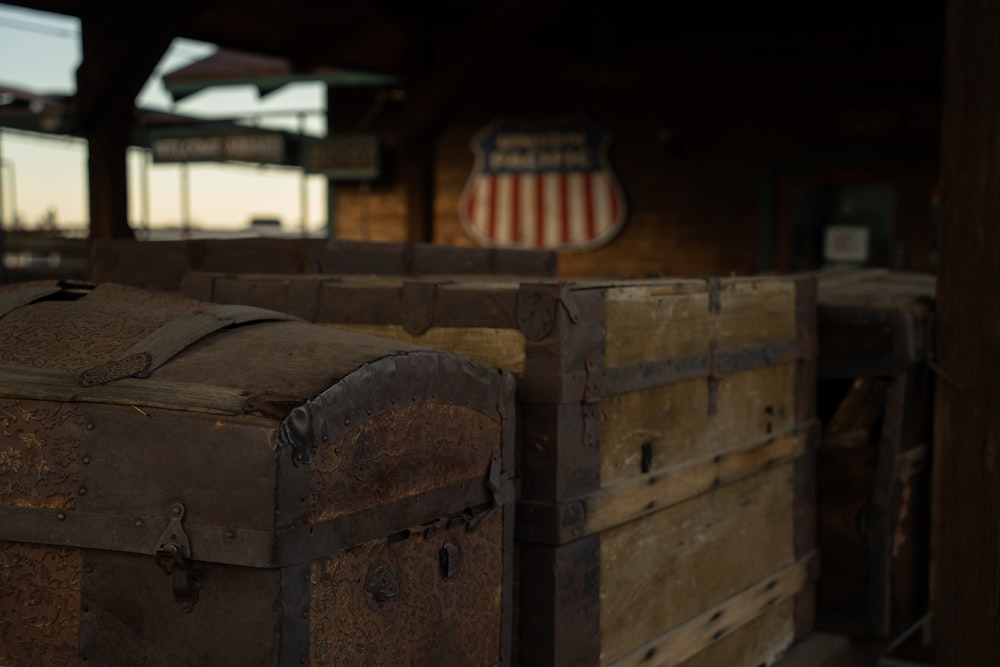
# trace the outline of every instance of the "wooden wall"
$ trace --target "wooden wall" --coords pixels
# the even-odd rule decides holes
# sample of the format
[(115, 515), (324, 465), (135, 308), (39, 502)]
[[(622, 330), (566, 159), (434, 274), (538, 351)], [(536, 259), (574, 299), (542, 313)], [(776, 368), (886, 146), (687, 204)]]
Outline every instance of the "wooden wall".
[[(900, 24), (896, 27), (771, 41), (766, 34), (738, 40), (707, 37), (648, 53), (633, 53), (627, 61), (595, 58), (584, 62), (556, 62), (538, 54), (506, 52), (468, 86), (436, 141), (434, 242), (463, 245), (474, 243), (461, 227), (458, 215), (458, 197), (474, 166), (471, 137), (494, 118), (545, 119), (582, 111), (611, 134), (610, 159), (625, 192), (628, 218), (622, 233), (607, 246), (591, 252), (560, 254), (562, 274), (645, 275), (749, 274), (762, 269), (781, 269), (788, 231), (780, 225), (776, 187), (784, 175), (825, 169), (879, 166), (893, 170), (918, 168), (935, 179), (939, 128), (943, 24)], [(384, 183), (373, 184), (367, 197), (358, 186), (340, 186), (337, 195), (338, 230), (343, 237), (402, 240), (405, 235), (403, 192), (391, 169)], [(903, 215), (902, 226), (929, 228), (924, 212), (910, 200), (927, 196), (918, 188), (895, 208)], [(926, 254), (927, 233), (921, 232), (912, 245)], [(659, 137), (668, 127), (677, 143), (664, 146)]]

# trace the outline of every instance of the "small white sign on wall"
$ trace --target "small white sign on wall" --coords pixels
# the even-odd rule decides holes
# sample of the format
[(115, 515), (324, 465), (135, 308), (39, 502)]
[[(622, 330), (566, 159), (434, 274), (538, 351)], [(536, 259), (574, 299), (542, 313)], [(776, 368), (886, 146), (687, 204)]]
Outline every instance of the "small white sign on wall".
[(823, 255), (825, 261), (839, 263), (863, 264), (868, 261), (870, 249), (870, 232), (868, 227), (853, 225), (831, 225), (826, 228), (824, 240)]

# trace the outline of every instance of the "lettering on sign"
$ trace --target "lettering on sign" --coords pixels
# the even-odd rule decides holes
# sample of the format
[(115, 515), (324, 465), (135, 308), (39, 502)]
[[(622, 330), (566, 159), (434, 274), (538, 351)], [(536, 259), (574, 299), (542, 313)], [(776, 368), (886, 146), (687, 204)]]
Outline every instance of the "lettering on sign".
[(224, 161), (228, 160), (273, 163), (284, 163), (286, 158), (286, 139), (281, 133), (251, 133), (208, 136), (181, 136), (155, 138), (151, 143), (154, 161), (163, 162)]
[(482, 245), (533, 247), (568, 250), (585, 250), (598, 247), (610, 241), (623, 227), (626, 217), (624, 196), (606, 154), (609, 138), (602, 129), (582, 116), (548, 122), (497, 120), (477, 134), (472, 143), (477, 162), (463, 192), (460, 203), (460, 217), (467, 232)]
[(324, 174), (332, 180), (369, 180), (377, 178), (380, 172), (380, 146), (376, 135), (340, 135), (312, 141), (305, 144), (303, 152), (303, 165), (307, 171)]

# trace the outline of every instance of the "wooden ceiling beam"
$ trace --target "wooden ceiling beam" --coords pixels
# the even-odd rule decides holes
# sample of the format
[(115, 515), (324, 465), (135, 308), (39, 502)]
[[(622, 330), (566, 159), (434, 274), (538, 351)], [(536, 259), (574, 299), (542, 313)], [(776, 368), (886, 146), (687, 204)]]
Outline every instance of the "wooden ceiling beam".
[[(402, 146), (422, 143), (435, 133), (458, 102), (463, 88), (476, 72), (481, 72), (498, 53), (515, 41), (523, 28), (553, 1), (512, 0), (508, 2), (494, 2), (484, 3), (479, 13), (468, 28), (460, 32), (459, 38), (450, 44), (438, 44), (438, 52), (434, 54), (434, 67), (425, 72), (411, 70), (408, 74), (406, 85), (408, 95), (403, 123), (398, 134)], [(420, 53), (409, 55), (409, 63), (419, 63)]]

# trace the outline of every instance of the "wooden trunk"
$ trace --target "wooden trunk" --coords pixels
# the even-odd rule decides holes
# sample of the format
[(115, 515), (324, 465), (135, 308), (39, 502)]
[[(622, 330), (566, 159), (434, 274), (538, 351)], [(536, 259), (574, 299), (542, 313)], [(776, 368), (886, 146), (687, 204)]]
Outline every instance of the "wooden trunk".
[(346, 276), (228, 276), (194, 272), (185, 279), (186, 293), (211, 301), (264, 305), (337, 327), (450, 350), (516, 373), (521, 445), (518, 449), (518, 660), (521, 665), (725, 665), (753, 667), (772, 661), (813, 624), (814, 460), (810, 445), (814, 394), (814, 284), (811, 279), (595, 280), (578, 282), (459, 278), (448, 281)]
[(866, 639), (877, 653), (889, 647), (924, 620), (929, 610), (930, 505), (929, 498), (933, 376), (928, 364), (932, 326), (934, 276), (921, 274), (905, 274), (876, 270), (819, 274), (818, 293), (818, 401), (823, 433), (819, 457), (819, 504), (818, 537), (823, 559), (822, 575), (818, 582), (818, 622), (821, 627)]
[(529, 249), (503, 249), (449, 246), (428, 243), (374, 242), (304, 238), (245, 238), (241, 239), (210, 239), (175, 241), (139, 241), (123, 239), (97, 239), (92, 241), (88, 277), (93, 282), (114, 282), (158, 291), (179, 292), (183, 276), (190, 271), (302, 273), (377, 274), (419, 275), (434, 274), (501, 274), (552, 277), (557, 273), (557, 254), (553, 251)]
[(513, 523), (513, 377), (456, 355), (313, 325), (264, 309), (208, 304), (111, 284), (86, 289), (34, 282), (0, 289), (0, 665), (507, 665), (511, 658)]

